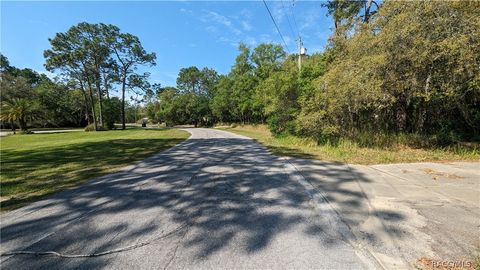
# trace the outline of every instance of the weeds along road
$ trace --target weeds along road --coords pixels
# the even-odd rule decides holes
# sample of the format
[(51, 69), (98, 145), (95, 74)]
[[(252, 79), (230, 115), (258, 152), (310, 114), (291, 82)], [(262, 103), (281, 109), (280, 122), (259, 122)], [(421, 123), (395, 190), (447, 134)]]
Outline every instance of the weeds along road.
[(2, 215), (1, 234), (2, 269), (8, 269), (137, 268), (149, 269), (214, 268), (274, 268), (371, 269), (379, 266), (367, 251), (357, 246), (353, 235), (332, 209), (285, 159), (270, 155), (265, 149), (250, 139), (222, 131), (210, 129), (187, 129), (192, 135), (189, 139), (173, 148), (118, 172), (94, 180), (77, 188), (65, 191), (47, 199)]

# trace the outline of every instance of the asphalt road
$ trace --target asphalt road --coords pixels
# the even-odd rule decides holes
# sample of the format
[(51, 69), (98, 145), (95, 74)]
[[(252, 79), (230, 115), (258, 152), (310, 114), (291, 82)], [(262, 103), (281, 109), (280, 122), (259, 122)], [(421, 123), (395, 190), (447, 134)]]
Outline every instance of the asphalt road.
[[(31, 205), (2, 215), (1, 220), (1, 252), (26, 251), (36, 253), (2, 256), (1, 269), (85, 269), (100, 268), (123, 269), (246, 269), (372, 269), (378, 266), (376, 260), (359, 245), (349, 228), (327, 202), (323, 193), (306, 181), (288, 160), (270, 155), (264, 148), (248, 138), (212, 129), (187, 129), (192, 135), (189, 139), (177, 146), (144, 161)], [(51, 250), (57, 254), (38, 255)]]

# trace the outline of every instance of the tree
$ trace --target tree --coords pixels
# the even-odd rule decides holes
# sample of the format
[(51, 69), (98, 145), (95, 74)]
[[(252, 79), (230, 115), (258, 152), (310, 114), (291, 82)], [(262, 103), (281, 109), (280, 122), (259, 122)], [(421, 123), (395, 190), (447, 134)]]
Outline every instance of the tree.
[(217, 84), (219, 80), (219, 76), (217, 72), (213, 69), (212, 69), (205, 67), (199, 72), (201, 73), (199, 86), (201, 90), (199, 91), (202, 93), (207, 96), (208, 100), (209, 99), (213, 98), (215, 90), (216, 84)]
[(233, 75), (239, 75), (243, 74), (252, 73), (253, 71), (253, 64), (251, 60), (251, 53), (250, 49), (246, 44), (242, 43), (240, 43), (238, 47), (239, 55), (236, 57), (234, 65), (232, 68), (230, 73)]
[(11, 68), (9, 61), (7, 57), (0, 53), (0, 71), (3, 75), (4, 72), (8, 72), (12, 69)]
[(278, 71), (281, 67), (286, 55), (285, 50), (284, 52), (283, 47), (277, 44), (261, 44), (255, 48), (251, 56), (252, 61), (255, 65), (255, 75), (262, 79), (265, 79), (269, 76), (271, 72)]
[(128, 80), (133, 75), (140, 75), (136, 73), (138, 66), (145, 65), (154, 66), (156, 63), (156, 57), (155, 53), (147, 53), (143, 47), (138, 37), (127, 33), (119, 33), (118, 27), (109, 33), (109, 41), (119, 67), (118, 70), (118, 79), (121, 83), (122, 101), (122, 129), (125, 129), (125, 95), (128, 85)]
[(214, 94), (210, 102), (210, 109), (214, 117), (221, 122), (234, 121), (236, 120), (233, 115), (233, 108), (232, 91), (233, 81), (230, 76), (226, 76), (222, 75), (216, 85)]
[(27, 121), (35, 120), (41, 117), (42, 112), (39, 104), (37, 101), (29, 100), (25, 98), (12, 98), (14, 99), (2, 100), (1, 106), (0, 119), (3, 121), (11, 121), (9, 122), (17, 121), (19, 125), (22, 132), (26, 133), (28, 132), (27, 125)]
[(196, 67), (194, 66), (190, 66), (192, 67), (184, 68), (180, 69), (176, 82), (177, 84), (177, 88), (181, 91), (185, 92), (200, 93), (201, 89), (200, 85), (202, 78), (202, 74), (200, 70)]
[(447, 2), (436, 3), (422, 2), (401, 3), (390, 1), (383, 4), (369, 24), (357, 25), (338, 49), (334, 60), (328, 64), (326, 72), (315, 80), (315, 88), (307, 98), (302, 98), (298, 124), (304, 132), (311, 135), (333, 134), (355, 138), (355, 133), (371, 130), (387, 132), (397, 132), (439, 134), (462, 134), (465, 139), (477, 136), (480, 125), (479, 110), (480, 104), (479, 69), (478, 58), (480, 54), (478, 43), (480, 20), (476, 15), (479, 11), (479, 7), (470, 2), (461, 3)]
[(159, 103), (160, 103), (158, 115), (161, 120), (165, 122), (166, 126), (170, 126), (174, 124), (176, 119), (175, 114), (174, 101), (177, 95), (178, 95), (178, 90), (175, 88), (171, 87), (163, 90), (159, 95)]
[[(86, 34), (82, 30), (85, 26), (86, 22), (76, 26), (72, 26), (66, 33), (57, 33), (54, 38), (49, 39), (52, 48), (44, 51), (44, 56), (46, 60), (45, 68), (50, 71), (60, 70), (63, 76), (70, 78), (75, 80), (78, 86), (82, 91), (84, 96), (85, 106), (87, 108), (91, 111), (92, 119), (95, 129), (98, 130), (96, 113), (95, 111), (93, 91), (93, 82), (91, 60), (90, 58), (91, 53), (87, 47)], [(90, 121), (89, 114), (86, 118)]]
[(44, 125), (63, 126), (81, 126), (86, 124), (83, 117), (86, 113), (87, 108), (84, 107), (83, 94), (81, 90), (76, 88), (70, 89), (68, 87), (57, 82), (47, 81), (49, 82), (43, 82), (34, 89), (36, 95), (35, 99), (39, 101), (45, 112), (43, 120)]
[[(0, 116), (0, 120), (9, 122), (15, 134), (15, 123), (17, 121), (23, 132), (27, 130), (27, 121), (38, 116), (37, 103), (33, 104), (34, 96), (33, 87), (26, 78), (21, 77), (17, 77), (3, 71), (0, 77), (0, 97), (1, 103)], [(10, 68), (14, 70), (14, 67)]]
[(363, 0), (330, 0), (322, 4), (322, 6), (326, 7), (328, 11), (328, 15), (332, 16), (334, 20), (334, 24), (336, 31), (342, 26), (342, 22), (347, 25), (351, 25), (353, 19), (360, 11), (367, 1)]
[(282, 70), (273, 72), (269, 77), (258, 85), (258, 89), (262, 89), (262, 91), (257, 92), (257, 97), (263, 105), (263, 112), (267, 119), (270, 130), (275, 134), (288, 133), (295, 134), (296, 130), (296, 119), (300, 109), (299, 102), (299, 97), (301, 89), (299, 82), (300, 82), (295, 63), (295, 60), (291, 61), (286, 61), (283, 66)]
[(105, 123), (107, 128), (110, 129), (114, 129), (115, 127), (114, 125), (116, 121), (121, 121), (122, 117), (118, 112), (122, 110), (122, 105), (123, 107), (122, 101), (117, 97), (111, 97), (105, 101)]
[(258, 79), (255, 75), (255, 67), (253, 62), (252, 64), (252, 55), (249, 48), (244, 44), (240, 42), (238, 49), (240, 54), (235, 58), (235, 63), (231, 71), (228, 75), (230, 83), (225, 85), (227, 88), (220, 91), (226, 91), (229, 101), (228, 103), (230, 107), (229, 110), (233, 116), (231, 120), (235, 121), (239, 121), (243, 123), (253, 121), (254, 116), (257, 116), (254, 97), (255, 89), (258, 83)]

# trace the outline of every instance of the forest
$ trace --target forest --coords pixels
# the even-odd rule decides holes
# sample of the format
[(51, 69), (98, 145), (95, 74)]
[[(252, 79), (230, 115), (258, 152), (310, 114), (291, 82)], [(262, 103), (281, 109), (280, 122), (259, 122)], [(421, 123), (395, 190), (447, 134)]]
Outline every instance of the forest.
[(1, 95), (2, 101), (1, 120), (4, 127), (18, 126), (26, 134), (29, 126), (88, 126), (90, 130), (114, 129), (117, 122), (124, 129), (126, 124), (147, 118), (151, 124), (210, 126), (226, 124), (267, 124), (271, 132), (276, 135), (287, 134), (314, 139), (318, 142), (332, 142), (340, 138), (355, 139), (404, 134), (430, 138), (434, 144), (449, 144), (461, 141), (478, 141), (480, 137), (480, 29), (480, 6), (478, 2), (454, 1), (438, 1), (412, 2), (386, 1), (379, 3), (374, 12), (366, 12), (363, 1), (337, 1), (323, 3), (336, 26), (323, 52), (302, 56), (302, 64), (299, 70), (297, 54), (287, 54), (281, 45), (265, 43), (252, 48), (242, 43), (238, 47), (238, 53), (229, 73), (221, 74), (209, 67), (186, 67), (180, 70), (175, 86), (163, 86), (149, 82), (149, 72), (141, 72), (155, 65), (156, 54), (145, 50), (138, 38), (112, 25), (81, 23), (50, 39), (51, 48), (44, 51), (46, 69), (59, 75), (54, 80), (29, 69), (20, 69), (10, 66), (5, 55), (1, 59)]

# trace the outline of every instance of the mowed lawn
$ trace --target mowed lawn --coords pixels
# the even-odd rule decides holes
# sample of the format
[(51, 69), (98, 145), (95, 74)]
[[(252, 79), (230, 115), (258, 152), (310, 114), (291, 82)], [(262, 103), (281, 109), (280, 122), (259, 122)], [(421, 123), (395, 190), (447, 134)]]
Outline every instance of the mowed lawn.
[(480, 161), (480, 148), (477, 143), (468, 147), (456, 145), (457, 146), (429, 148), (425, 147), (422, 148), (409, 146), (401, 143), (388, 146), (378, 147), (361, 147), (357, 143), (346, 140), (342, 140), (335, 145), (329, 144), (317, 144), (314, 140), (307, 138), (301, 138), (289, 135), (273, 136), (265, 125), (241, 125), (234, 127), (216, 127), (219, 129), (243, 135), (254, 139), (268, 148), (275, 155), (334, 161), (353, 164), (374, 164), (393, 163), (439, 161)]
[(1, 138), (1, 171), (0, 194), (2, 211), (14, 209), (58, 191), (74, 186), (132, 163), (143, 159), (175, 145), (189, 137), (189, 133), (175, 129), (144, 130), (140, 129), (127, 129), (127, 130), (92, 132), (77, 132), (49, 134), (14, 135)]

